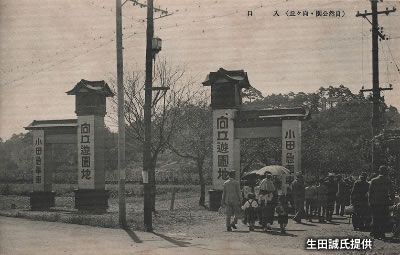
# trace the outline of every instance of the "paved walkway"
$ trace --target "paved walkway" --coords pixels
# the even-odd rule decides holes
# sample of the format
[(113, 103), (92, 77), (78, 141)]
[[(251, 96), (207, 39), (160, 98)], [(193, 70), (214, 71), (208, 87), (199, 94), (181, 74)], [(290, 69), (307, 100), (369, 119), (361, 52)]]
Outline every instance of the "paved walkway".
[[(164, 233), (153, 233), (126, 231), (119, 229), (109, 229), (78, 225), (50, 222), (34, 221), (23, 219), (0, 217), (0, 255), (11, 255), (35, 255), (76, 254), (95, 255), (104, 254), (158, 254), (162, 255), (173, 254), (188, 254), (192, 255), (201, 254), (292, 254), (306, 254), (306, 250), (289, 248), (274, 248), (272, 243), (259, 243), (256, 245), (243, 242), (239, 240), (223, 240), (200, 238), (190, 238), (182, 234)], [(311, 254), (318, 254), (316, 251)]]

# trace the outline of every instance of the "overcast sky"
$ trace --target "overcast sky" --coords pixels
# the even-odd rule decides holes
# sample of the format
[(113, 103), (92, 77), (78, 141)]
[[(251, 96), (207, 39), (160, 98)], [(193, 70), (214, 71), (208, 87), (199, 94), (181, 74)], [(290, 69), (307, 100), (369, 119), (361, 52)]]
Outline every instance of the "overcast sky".
[[(163, 39), (163, 49), (159, 55), (167, 58), (171, 63), (183, 65), (202, 81), (208, 73), (222, 67), (226, 69), (244, 69), (248, 74), (250, 83), (264, 94), (295, 92), (314, 92), (320, 87), (346, 85), (356, 94), (362, 86), (371, 88), (371, 26), (366, 19), (354, 16), (359, 11), (370, 10), (370, 2), (366, 0), (355, 1), (257, 0), (169, 0), (159, 1), (154, 4), (174, 13), (170, 17), (155, 20), (155, 34)], [(33, 120), (76, 118), (74, 111), (74, 97), (64, 94), (82, 79), (91, 80), (108, 80), (116, 70), (115, 35), (115, 0), (83, 0), (0, 0), (0, 138), (7, 139), (14, 133), (25, 132), (23, 128)], [(380, 58), (380, 86), (386, 88), (390, 82), (395, 90), (383, 93), (387, 103), (400, 108), (400, 74), (394, 64), (400, 65), (400, 10), (392, 14), (379, 16), (379, 23), (391, 40), (379, 42)], [(123, 7), (124, 59), (125, 71), (137, 69), (144, 70), (145, 50), (145, 23), (141, 21), (146, 16), (146, 10), (127, 2)], [(342, 17), (315, 17), (315, 11), (341, 11)], [(394, 7), (400, 9), (399, 1), (384, 1), (377, 4), (380, 10)], [(308, 11), (310, 16), (287, 17), (287, 11)], [(107, 118), (106, 124), (112, 128), (116, 125)], [(248, 16), (248, 11), (252, 11), (254, 16)], [(276, 10), (280, 16), (274, 16)]]

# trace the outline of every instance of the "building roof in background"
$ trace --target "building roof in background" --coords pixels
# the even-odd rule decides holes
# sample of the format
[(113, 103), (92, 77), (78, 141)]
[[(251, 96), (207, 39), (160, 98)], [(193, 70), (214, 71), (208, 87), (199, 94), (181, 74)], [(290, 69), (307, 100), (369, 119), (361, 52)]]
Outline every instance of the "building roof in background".
[(67, 127), (76, 127), (78, 126), (77, 119), (64, 119), (60, 120), (34, 120), (29, 126), (25, 127), (23, 127), (27, 130), (43, 129), (48, 128)]

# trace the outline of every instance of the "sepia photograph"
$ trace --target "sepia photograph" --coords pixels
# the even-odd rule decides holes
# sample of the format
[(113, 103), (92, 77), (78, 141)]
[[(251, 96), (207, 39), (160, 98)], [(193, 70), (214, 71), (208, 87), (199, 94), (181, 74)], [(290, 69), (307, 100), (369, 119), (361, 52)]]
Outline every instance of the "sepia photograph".
[(117, 254), (238, 254), (327, 254), (398, 255), (400, 249), (400, 0), (35, 0), (0, 0), (0, 255)]

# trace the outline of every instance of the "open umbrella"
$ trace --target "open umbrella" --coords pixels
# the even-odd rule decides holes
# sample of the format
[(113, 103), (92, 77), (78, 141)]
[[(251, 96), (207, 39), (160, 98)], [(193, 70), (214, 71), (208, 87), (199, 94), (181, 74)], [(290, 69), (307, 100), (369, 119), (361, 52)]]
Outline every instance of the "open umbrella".
[(282, 166), (276, 165), (272, 165), (270, 166), (266, 166), (258, 170), (254, 170), (246, 174), (241, 178), (244, 180), (246, 180), (258, 177), (259, 176), (264, 176), (265, 174), (265, 172), (269, 172), (273, 175), (290, 175), (290, 171), (286, 168)]

